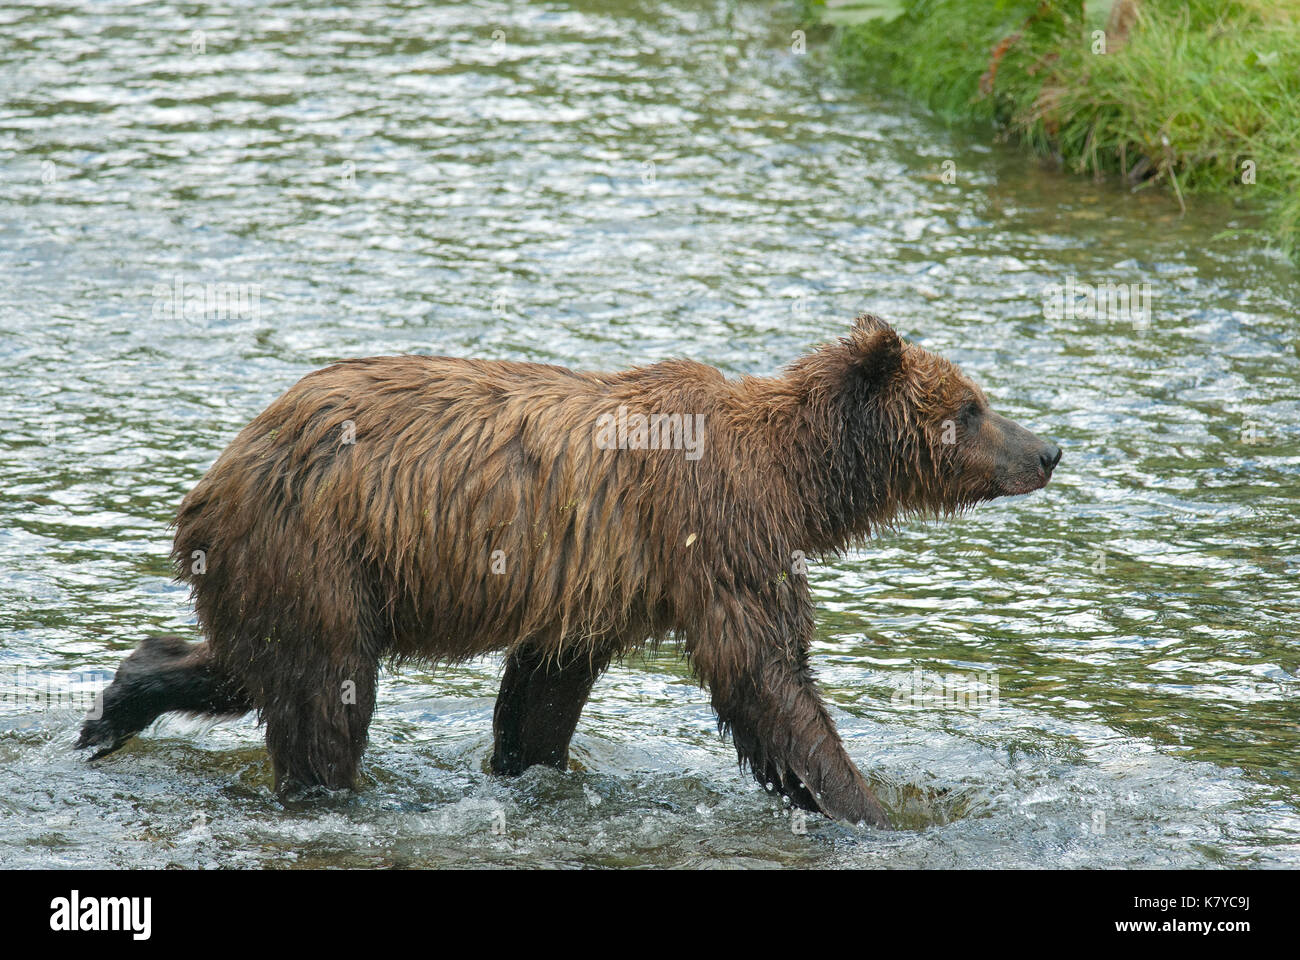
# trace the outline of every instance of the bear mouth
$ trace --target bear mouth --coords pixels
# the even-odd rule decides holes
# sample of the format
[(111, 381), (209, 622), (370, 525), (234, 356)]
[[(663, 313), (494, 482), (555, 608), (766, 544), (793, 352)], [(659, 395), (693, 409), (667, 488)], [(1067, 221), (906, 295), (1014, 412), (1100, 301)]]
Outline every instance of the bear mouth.
[(1000, 484), (1002, 489), (998, 496), (1005, 496), (1024, 495), (1043, 488), (1047, 485), (1051, 477), (1051, 472), (1040, 467), (1032, 472), (1005, 479)]

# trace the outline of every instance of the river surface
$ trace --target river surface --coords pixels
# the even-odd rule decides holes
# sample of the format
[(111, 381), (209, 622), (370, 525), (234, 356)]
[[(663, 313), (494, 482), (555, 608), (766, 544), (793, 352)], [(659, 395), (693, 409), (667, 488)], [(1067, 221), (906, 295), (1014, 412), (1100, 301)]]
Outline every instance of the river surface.
[[(792, 51), (793, 5), (778, 3), (559, 2), (133, 3), (8, 4), (0, 15), (0, 662), (9, 694), (0, 707), (0, 865), (137, 867), (528, 866), (981, 867), (1300, 866), (1300, 361), (1297, 272), (1258, 240), (1249, 209), (1200, 202), (1183, 217), (1172, 199), (1051, 172), (980, 130), (948, 130), (891, 96), (841, 85), (817, 36), (804, 56)], [(862, 309), (890, 318), (906, 336), (960, 363), (1003, 412), (1064, 447), (1052, 485), (942, 523), (908, 522), (862, 551), (811, 566), (820, 621), (814, 661), (848, 748), (893, 813), (899, 829), (857, 832), (813, 816), (801, 822), (739, 772), (702, 693), (672, 647), (616, 666), (599, 682), (574, 740), (572, 771), (533, 770), (512, 782), (485, 773), (500, 660), (385, 674), (360, 793), (288, 806), (276, 800), (258, 726), (165, 717), (112, 759), (88, 765), (72, 750), (82, 699), (143, 636), (195, 630), (185, 591), (168, 579), (169, 521), (181, 499), (240, 428), (302, 374), (339, 358), (405, 352), (536, 360), (608, 370), (685, 354), (733, 374), (772, 374), (815, 342), (841, 334)], [(1088, 312), (1086, 299), (1054, 300), (1054, 284), (1134, 284), (1146, 310)], [(189, 309), (176, 284), (229, 284), (234, 305)], [(67, 695), (55, 704), (14, 694), (34, 687)]]

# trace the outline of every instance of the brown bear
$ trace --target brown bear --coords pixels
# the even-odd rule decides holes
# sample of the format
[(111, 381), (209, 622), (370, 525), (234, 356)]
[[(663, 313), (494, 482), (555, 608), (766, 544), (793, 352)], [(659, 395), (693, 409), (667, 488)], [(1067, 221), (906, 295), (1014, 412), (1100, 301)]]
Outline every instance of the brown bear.
[(1044, 487), (1060, 457), (1060, 449), (990, 410), (984, 394), (949, 362), (902, 340), (886, 322), (863, 314), (848, 334), (797, 360), (779, 377), (728, 380), (714, 368), (680, 358), (618, 373), (585, 373), (537, 363), (403, 356), (349, 360), (307, 375), (244, 428), (180, 505), (172, 557), (177, 577), (191, 586), (204, 643), (150, 638), (126, 658), (103, 697), (101, 716), (86, 721), (78, 745), (110, 753), (165, 711), (234, 716), (255, 709), (263, 723), (277, 787), (354, 787), (370, 724), (380, 663), (456, 661), (504, 650), (504, 675), (494, 713), (493, 771), (510, 776), (536, 763), (566, 768), (571, 735), (594, 682), (614, 658), (672, 636), (679, 640), (744, 766), (799, 807), (847, 821), (887, 825), (887, 815), (843, 747), (809, 669), (814, 616), (803, 558), (840, 552), (902, 514), (945, 515), (976, 502)]

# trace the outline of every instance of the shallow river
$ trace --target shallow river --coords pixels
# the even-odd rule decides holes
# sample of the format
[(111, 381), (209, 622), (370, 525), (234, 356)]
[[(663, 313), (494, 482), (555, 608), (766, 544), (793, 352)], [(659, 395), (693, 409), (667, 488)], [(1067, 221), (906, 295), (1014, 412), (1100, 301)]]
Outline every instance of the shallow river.
[[(0, 866), (1134, 866), (1300, 866), (1300, 360), (1297, 273), (1256, 240), (1222, 234), (1255, 226), (1247, 211), (1201, 203), (1183, 218), (1173, 200), (1050, 172), (978, 131), (947, 131), (900, 101), (839, 85), (817, 41), (804, 56), (791, 52), (792, 5), (642, 2), (428, 4), (372, 0), (316, 9), (253, 1), (210, 4), (114, 2), (7, 6), (0, 16), (0, 663), (9, 697), (0, 706)], [(342, 357), (409, 352), (540, 360), (606, 370), (686, 354), (733, 374), (770, 374), (867, 308), (964, 366), (1001, 411), (1062, 445), (1065, 458), (1046, 491), (985, 506), (946, 524), (909, 522), (863, 551), (811, 568), (820, 621), (814, 661), (846, 741), (902, 829), (858, 833), (812, 816), (802, 825), (738, 771), (702, 693), (672, 649), (616, 666), (598, 685), (574, 741), (574, 769), (500, 781), (485, 773), (499, 661), (386, 674), (360, 794), (288, 808), (271, 795), (269, 763), (253, 719), (217, 725), (166, 717), (113, 759), (89, 766), (72, 751), (79, 711), (11, 695), (34, 684), (66, 692), (72, 705), (147, 634), (195, 631), (185, 592), (167, 576), (168, 523), (179, 501), (243, 424), (305, 372)], [(1150, 312), (1059, 309), (1051, 285), (1134, 283)], [(231, 309), (186, 311), (175, 284), (235, 284)]]

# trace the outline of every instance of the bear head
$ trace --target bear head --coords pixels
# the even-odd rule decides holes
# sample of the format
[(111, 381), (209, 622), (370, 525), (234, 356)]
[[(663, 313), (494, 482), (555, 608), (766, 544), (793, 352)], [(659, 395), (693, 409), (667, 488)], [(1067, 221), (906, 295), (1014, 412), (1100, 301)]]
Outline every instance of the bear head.
[(1060, 448), (992, 410), (983, 391), (952, 363), (916, 345), (904, 342), (887, 322), (864, 313), (839, 345), (848, 354), (841, 410), (852, 446), (859, 452), (857, 474), (870, 488), (869, 501), (878, 520), (900, 512), (950, 513), (984, 500), (1028, 493), (1046, 486), (1061, 457)]

